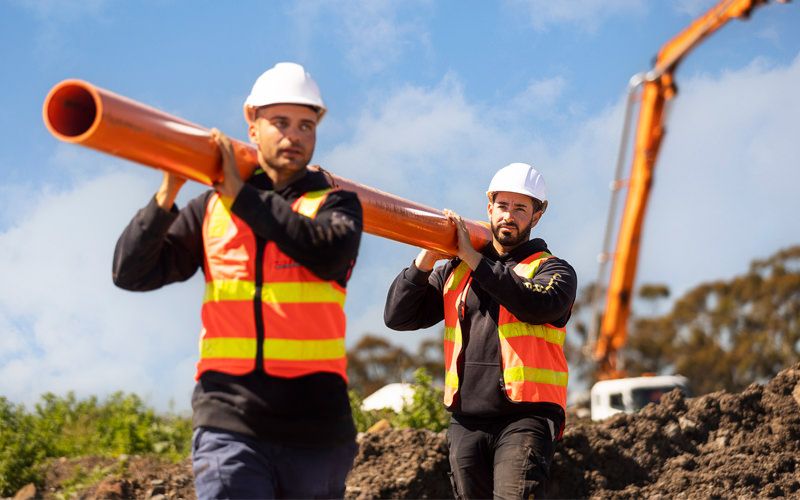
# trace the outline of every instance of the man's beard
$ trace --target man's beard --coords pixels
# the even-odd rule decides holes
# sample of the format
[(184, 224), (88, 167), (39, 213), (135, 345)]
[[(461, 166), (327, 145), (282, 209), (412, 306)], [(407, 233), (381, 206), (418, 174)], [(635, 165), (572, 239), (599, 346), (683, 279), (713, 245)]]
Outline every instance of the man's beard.
[[(502, 226), (498, 226), (492, 223), (491, 228), (495, 240), (505, 247), (515, 247), (523, 243), (528, 241), (532, 227), (531, 223), (523, 230), (521, 232), (516, 224), (505, 224)], [(504, 234), (500, 232), (504, 227), (512, 227), (517, 229), (517, 234)]]

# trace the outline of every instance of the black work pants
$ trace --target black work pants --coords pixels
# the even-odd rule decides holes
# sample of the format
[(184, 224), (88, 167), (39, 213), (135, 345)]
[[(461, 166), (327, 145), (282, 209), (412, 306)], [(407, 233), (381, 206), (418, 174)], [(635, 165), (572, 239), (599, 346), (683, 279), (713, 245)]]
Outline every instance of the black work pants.
[(449, 460), (452, 472), (451, 481), (456, 499), (475, 499), (492, 498), (499, 499), (540, 498), (545, 497), (550, 464), (554, 453), (555, 423), (544, 417), (525, 417), (511, 420), (505, 419), (492, 422), (479, 423), (451, 420), (447, 434), (449, 449)]

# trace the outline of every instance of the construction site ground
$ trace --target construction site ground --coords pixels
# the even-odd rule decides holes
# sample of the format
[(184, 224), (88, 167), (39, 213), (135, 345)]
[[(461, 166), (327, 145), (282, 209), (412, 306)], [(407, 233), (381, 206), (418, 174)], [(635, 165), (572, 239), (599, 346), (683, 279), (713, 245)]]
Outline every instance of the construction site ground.
[[(741, 393), (716, 392), (687, 400), (675, 390), (635, 415), (618, 415), (603, 422), (574, 421), (570, 423), (554, 457), (549, 495), (554, 498), (738, 498), (771, 497), (800, 498), (800, 363), (782, 371), (764, 385), (753, 384)], [(360, 449), (347, 483), (346, 498), (452, 498), (447, 473), (449, 468), (445, 435), (424, 430), (390, 429), (360, 436)], [(19, 491), (18, 498), (62, 498), (75, 495), (82, 498), (146, 498), (157, 499), (194, 498), (190, 461), (170, 464), (146, 457), (125, 457), (121, 460), (90, 458), (54, 460), (49, 466), (45, 485), (37, 490), (31, 487)], [(82, 479), (76, 479), (75, 472), (83, 471)]]

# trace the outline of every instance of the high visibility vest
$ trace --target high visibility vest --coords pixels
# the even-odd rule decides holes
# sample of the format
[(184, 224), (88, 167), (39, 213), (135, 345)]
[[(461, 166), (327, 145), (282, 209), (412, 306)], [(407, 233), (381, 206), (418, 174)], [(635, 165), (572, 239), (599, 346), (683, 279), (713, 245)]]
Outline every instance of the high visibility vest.
[[(206, 283), (202, 309), (202, 325), (196, 379), (205, 371), (212, 370), (241, 376), (255, 369), (260, 338), (264, 372), (281, 377), (297, 377), (318, 372), (334, 372), (346, 380), (345, 323), (344, 305), (347, 291), (336, 282), (321, 279), (281, 251), (273, 241), (259, 246), (256, 237), (248, 225), (230, 211), (231, 199), (222, 198), (215, 192), (208, 201), (202, 229), (205, 258), (204, 266)], [(292, 210), (313, 219), (331, 189), (307, 192), (292, 204)]]
[[(558, 404), (566, 410), (566, 391), (568, 379), (568, 369), (563, 347), (567, 330), (549, 324), (537, 325), (522, 322), (504, 307), (499, 305), (498, 328), (504, 389), (511, 402), (545, 402)], [(459, 389), (458, 359), (462, 349), (462, 339), (458, 308), (464, 308), (471, 279), (471, 270), (465, 262), (461, 262), (450, 274), (444, 288), (444, 314), (445, 324), (444, 347), (445, 371), (444, 403), (448, 408), (452, 406)], [(525, 259), (514, 267), (514, 271), (523, 278), (532, 279), (540, 264), (552, 256), (545, 252), (539, 252)]]

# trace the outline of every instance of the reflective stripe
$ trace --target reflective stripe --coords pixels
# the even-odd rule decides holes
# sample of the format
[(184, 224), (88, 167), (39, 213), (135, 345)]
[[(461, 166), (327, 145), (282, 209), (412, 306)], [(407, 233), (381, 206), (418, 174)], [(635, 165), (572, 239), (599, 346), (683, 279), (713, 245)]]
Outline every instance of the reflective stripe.
[(554, 385), (564, 387), (568, 385), (568, 372), (559, 372), (551, 370), (521, 366), (509, 368), (504, 371), (504, 379), (506, 383), (519, 382), (530, 382)]
[(204, 303), (211, 302), (232, 301), (239, 300), (252, 300), (255, 295), (255, 284), (253, 281), (239, 280), (214, 280), (206, 283), (206, 286), (203, 301)]
[(219, 238), (225, 235), (232, 221), (230, 209), (233, 199), (229, 197), (218, 197), (213, 203), (213, 207), (209, 217), (207, 229), (208, 237), (213, 238)]
[[(314, 340), (264, 339), (264, 358), (280, 360), (317, 360), (342, 358), (346, 355), (344, 339)], [(256, 340), (251, 338), (206, 338), (201, 340), (200, 347), (200, 358), (224, 358), (253, 359), (256, 354)]]
[(465, 262), (461, 262), (455, 269), (451, 274), (449, 278), (445, 288), (445, 292), (450, 291), (456, 290), (461, 282), (466, 273), (470, 271), (469, 266)]
[(303, 360), (305, 361), (344, 358), (346, 355), (345, 344), (345, 340), (342, 338), (327, 340), (305, 340), (275, 339), (264, 339), (264, 359), (283, 360)]
[(497, 329), (501, 339), (506, 339), (514, 337), (529, 336), (540, 338), (548, 342), (562, 347), (565, 341), (566, 331), (550, 328), (543, 325), (537, 325), (520, 322), (513, 322), (500, 325)]
[(457, 374), (454, 372), (447, 371), (445, 374), (445, 386), (453, 389), (458, 391), (459, 383)]
[(519, 276), (524, 277), (529, 279), (533, 278), (541, 263), (552, 256), (546, 252), (540, 252), (535, 260), (528, 263), (520, 263), (515, 266), (514, 270)]
[[(345, 302), (346, 294), (329, 282), (276, 282), (276, 283), (263, 283), (261, 298), (263, 303), (273, 304), (278, 303), (335, 303), (343, 307)], [(253, 281), (237, 280), (216, 280), (206, 283), (204, 302), (210, 302), (252, 300), (255, 294), (255, 285)]]
[(221, 338), (202, 338), (200, 344), (200, 358), (228, 358), (251, 359), (255, 357), (256, 353), (256, 342), (254, 338)]
[(262, 294), (262, 301), (265, 303), (336, 303), (343, 307), (345, 302), (345, 293), (334, 287), (332, 283), (328, 282), (279, 282), (275, 283), (264, 283)]
[(461, 331), (459, 327), (447, 327), (446, 325), (444, 335), (444, 340), (449, 341), (454, 343), (463, 344), (462, 340)]
[(327, 188), (322, 190), (308, 192), (296, 200), (293, 206), (294, 211), (310, 218), (314, 218), (319, 208), (326, 198), (327, 194), (332, 190)]

